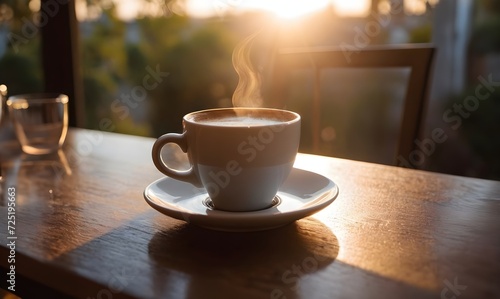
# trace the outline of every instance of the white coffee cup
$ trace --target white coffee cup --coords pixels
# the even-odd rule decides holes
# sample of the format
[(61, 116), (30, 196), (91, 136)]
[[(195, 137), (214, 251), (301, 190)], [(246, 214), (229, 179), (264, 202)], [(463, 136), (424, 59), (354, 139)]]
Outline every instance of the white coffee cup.
[[(215, 209), (229, 211), (251, 211), (264, 209), (271, 206), (279, 188), (292, 170), (300, 139), (300, 116), (296, 113), (290, 111), (264, 108), (224, 108), (199, 111), (185, 115), (183, 119), (184, 132), (182, 134), (168, 133), (158, 138), (153, 146), (152, 153), (153, 161), (158, 170), (168, 176), (206, 189)], [(161, 150), (167, 143), (175, 143), (186, 153), (192, 168), (183, 171), (170, 168), (162, 159)]]

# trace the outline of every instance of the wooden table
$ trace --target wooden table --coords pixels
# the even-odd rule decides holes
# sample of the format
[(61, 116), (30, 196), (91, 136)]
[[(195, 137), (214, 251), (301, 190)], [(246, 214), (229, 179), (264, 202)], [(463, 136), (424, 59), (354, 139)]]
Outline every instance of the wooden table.
[[(227, 233), (202, 229), (165, 216), (148, 206), (142, 194), (147, 185), (162, 176), (151, 163), (150, 152), (154, 139), (76, 129), (71, 129), (62, 153), (41, 159), (16, 154), (3, 156), (4, 186), (1, 204), (0, 263), (3, 273), (9, 272), (9, 241), (7, 231), (8, 198), (6, 190), (15, 187), (15, 292), (27, 298), (57, 298), (65, 296), (84, 298), (419, 298), (500, 298), (500, 182), (453, 176), (305, 154), (298, 154), (296, 167), (314, 171), (329, 178), (338, 184), (341, 193), (330, 206), (315, 215), (275, 230), (246, 233)], [(4, 289), (10, 286), (4, 273), (1, 280)]]

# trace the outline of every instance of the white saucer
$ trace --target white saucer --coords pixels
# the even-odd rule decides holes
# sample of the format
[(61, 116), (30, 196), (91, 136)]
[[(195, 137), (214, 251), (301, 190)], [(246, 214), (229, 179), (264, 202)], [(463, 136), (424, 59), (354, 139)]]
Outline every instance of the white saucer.
[(208, 195), (204, 188), (197, 188), (190, 184), (167, 177), (158, 180), (149, 185), (144, 192), (144, 198), (151, 207), (168, 216), (209, 229), (225, 231), (254, 231), (265, 230), (279, 227), (311, 215), (329, 205), (338, 196), (338, 187), (334, 182), (323, 176), (312, 172), (294, 168), (291, 173), (278, 192), (278, 199), (272, 207), (258, 211), (246, 212), (231, 212), (215, 210), (209, 207), (206, 203)]

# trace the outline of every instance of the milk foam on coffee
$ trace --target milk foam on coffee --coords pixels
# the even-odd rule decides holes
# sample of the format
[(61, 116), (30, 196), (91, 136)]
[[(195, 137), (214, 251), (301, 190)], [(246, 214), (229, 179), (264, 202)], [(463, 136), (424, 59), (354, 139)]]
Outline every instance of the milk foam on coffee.
[(282, 124), (283, 120), (266, 118), (262, 118), (247, 116), (229, 116), (225, 117), (199, 120), (196, 122), (203, 124), (218, 126), (228, 126), (233, 127), (240, 126), (258, 126), (275, 125)]

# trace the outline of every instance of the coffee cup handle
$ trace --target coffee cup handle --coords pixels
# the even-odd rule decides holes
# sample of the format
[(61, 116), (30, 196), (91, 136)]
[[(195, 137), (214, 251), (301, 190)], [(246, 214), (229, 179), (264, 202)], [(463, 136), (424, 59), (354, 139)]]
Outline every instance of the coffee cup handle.
[(172, 178), (190, 183), (197, 187), (203, 186), (194, 172), (193, 167), (187, 170), (178, 170), (170, 168), (163, 160), (161, 156), (161, 150), (166, 144), (171, 143), (175, 143), (186, 153), (188, 148), (187, 141), (185, 134), (168, 133), (159, 137), (155, 142), (152, 149), (152, 157), (154, 164), (159, 171), (168, 176)]

